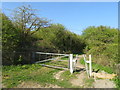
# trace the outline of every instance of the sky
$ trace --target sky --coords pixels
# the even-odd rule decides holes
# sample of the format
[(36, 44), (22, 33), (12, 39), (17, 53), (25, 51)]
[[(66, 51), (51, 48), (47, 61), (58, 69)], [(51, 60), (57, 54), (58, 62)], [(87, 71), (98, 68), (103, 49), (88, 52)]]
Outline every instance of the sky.
[[(37, 14), (41, 17), (45, 17), (49, 20), (51, 20), (51, 23), (58, 23), (64, 25), (66, 28), (67, 29), (77, 34), (82, 34), (82, 31), (86, 29), (89, 26), (101, 26), (99, 25), (109, 26), (113, 28), (118, 28), (118, 3), (116, 2), (22, 2), (3, 2), (2, 5), (2, 9), (5, 14), (9, 16), (11, 15), (11, 11), (13, 9), (22, 5), (24, 4), (28, 5), (27, 4), (32, 6), (32, 8), (37, 9), (38, 9)], [(10, 9), (12, 9), (11, 10), (7, 10)]]

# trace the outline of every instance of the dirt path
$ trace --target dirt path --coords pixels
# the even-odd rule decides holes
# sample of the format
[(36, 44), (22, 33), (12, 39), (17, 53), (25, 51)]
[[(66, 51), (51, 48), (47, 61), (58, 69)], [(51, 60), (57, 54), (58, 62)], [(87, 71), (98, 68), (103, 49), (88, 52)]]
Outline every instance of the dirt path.
[(66, 71), (64, 70), (62, 71), (61, 71), (55, 74), (54, 77), (58, 80), (64, 80), (61, 78), (61, 74)]
[(78, 58), (76, 65), (77, 68), (85, 68), (85, 66), (81, 64), (80, 65), (80, 61), (83, 56), (81, 55), (79, 55)]
[[(70, 81), (74, 86), (82, 86), (82, 87), (86, 86), (85, 79), (88, 79), (88, 75), (87, 77), (85, 70), (84, 72), (85, 69), (85, 66), (81, 64), (80, 63), (80, 59), (82, 58), (82, 54), (81, 56), (80, 54), (79, 59), (76, 64), (77, 69), (82, 69), (84, 70), (80, 70), (80, 74), (77, 75), (77, 78)], [(92, 86), (90, 87), (97, 88), (115, 88), (115, 86), (114, 82), (109, 80), (110, 79), (98, 79), (100, 80), (95, 80)], [(89, 87), (88, 86), (88, 88), (89, 88)]]
[[(82, 57), (82, 55), (79, 55), (79, 59), (76, 64), (76, 69), (79, 71), (81, 71), (85, 69), (84, 65), (80, 64), (80, 60)], [(54, 77), (57, 79), (62, 80), (64, 80), (60, 78), (61, 74), (66, 71), (64, 70), (62, 71), (61, 71), (55, 74)], [(83, 76), (85, 75), (81, 75), (81, 77)], [(79, 75), (78, 77), (80, 77)], [(78, 80), (78, 82), (79, 82), (79, 81)]]
[(16, 87), (13, 88), (62, 88), (62, 87), (55, 85), (49, 84), (45, 84), (47, 85), (43, 86), (37, 83), (33, 82), (23, 82)]
[(97, 88), (115, 88), (115, 86), (114, 82), (109, 80), (110, 79), (102, 79), (98, 80), (95, 80), (94, 85), (93, 83), (94, 86), (92, 87)]
[(75, 76), (78, 78), (74, 79), (73, 79), (69, 81), (73, 84), (71, 85), (83, 87), (85, 85), (84, 80), (86, 78), (87, 78), (85, 70), (85, 66), (81, 64), (80, 65), (80, 61), (82, 57), (82, 55), (77, 56), (79, 57), (76, 64), (76, 69), (78, 70), (75, 70), (79, 72), (80, 73)]
[(75, 76), (78, 78), (70, 80), (71, 84), (75, 86), (77, 86), (84, 87), (85, 83), (84, 84), (84, 80), (86, 77), (85, 72), (80, 72), (82, 73)]

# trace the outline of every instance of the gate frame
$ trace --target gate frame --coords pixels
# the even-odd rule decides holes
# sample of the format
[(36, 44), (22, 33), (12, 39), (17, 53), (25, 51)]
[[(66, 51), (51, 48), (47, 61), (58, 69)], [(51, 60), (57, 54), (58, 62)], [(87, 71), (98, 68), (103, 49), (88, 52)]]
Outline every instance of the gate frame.
[[(55, 55), (68, 56), (69, 58), (68, 63), (68, 69), (69, 69), (71, 74), (72, 74), (74, 70), (74, 66), (73, 61), (74, 61), (73, 58), (73, 54), (62, 54), (54, 53), (50, 53), (38, 52), (34, 52), (37, 54), (42, 54)], [(39, 65), (45, 66), (58, 68), (67, 69), (67, 68), (54, 66), (42, 64)], [(49, 59), (41, 61), (37, 61), (36, 63), (44, 62), (52, 60), (57, 60), (54, 58), (55, 59), (52, 58), (50, 59)], [(74, 63), (75, 63), (76, 62), (74, 62)]]
[(91, 53), (89, 56), (89, 60), (86, 60), (86, 55), (83, 55), (85, 64), (86, 70), (87, 73), (90, 78), (92, 75), (92, 64)]

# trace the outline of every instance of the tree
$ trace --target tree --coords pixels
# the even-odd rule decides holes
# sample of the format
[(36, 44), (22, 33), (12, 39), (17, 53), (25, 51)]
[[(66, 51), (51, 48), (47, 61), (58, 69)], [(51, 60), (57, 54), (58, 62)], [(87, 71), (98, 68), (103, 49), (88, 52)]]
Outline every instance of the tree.
[(26, 51), (24, 50), (31, 51), (29, 50), (33, 48), (30, 47), (32, 47), (36, 39), (35, 37), (34, 39), (32, 35), (36, 32), (42, 29), (43, 28), (49, 27), (50, 26), (49, 21), (46, 20), (46, 19), (38, 17), (35, 12), (36, 10), (37, 9), (32, 9), (30, 5), (23, 5), (23, 6), (16, 8), (13, 13), (13, 17), (11, 18), (12, 22), (17, 29), (18, 27), (20, 34), (19, 32), (20, 38), (19, 36), (20, 40), (19, 47), (20, 50), (18, 51)]
[(19, 38), (18, 34), (18, 30), (14, 27), (11, 21), (10, 19), (9, 21), (9, 18), (3, 14), (1, 12), (2, 18), (2, 55), (3, 57), (2, 58), (3, 64), (8, 64), (6, 63), (10, 64), (13, 63), (14, 65), (14, 61), (12, 52), (16, 51), (17, 46), (18, 46), (19, 41), (18, 37)]
[(36, 37), (40, 39), (38, 42), (35, 43), (38, 45), (40, 51), (50, 52), (65, 53), (82, 53), (83, 48), (84, 50), (85, 44), (83, 40), (82, 40), (80, 36), (73, 33), (67, 30), (66, 29), (63, 25), (59, 24), (52, 24), (51, 27), (47, 28), (45, 28), (39, 31), (34, 34)]
[(12, 51), (10, 52), (14, 51), (17, 46), (18, 42), (19, 42), (18, 39), (18, 31), (17, 30), (13, 25), (11, 21), (10, 19), (9, 21), (9, 18), (3, 14), (2, 15), (2, 41), (3, 51)]
[[(43, 28), (50, 26), (49, 22), (45, 19), (43, 18), (39, 18), (35, 13), (36, 10), (31, 8), (31, 6), (29, 5), (25, 6), (24, 4), (23, 6), (16, 8), (13, 13), (13, 16), (10, 17), (10, 19), (6, 16), (3, 14), (2, 17), (3, 24), (2, 22), (3, 29), (2, 27), (3, 34), (2, 39), (2, 46), (3, 44), (2, 50), (7, 54), (4, 54), (4, 58), (5, 62), (7, 60), (11, 62), (9, 63), (15, 64), (19, 64), (23, 63), (23, 64), (28, 60), (27, 63), (29, 63), (29, 59), (28, 59), (30, 55), (31, 51), (34, 50), (34, 43), (37, 39), (38, 38), (34, 38), (33, 35), (36, 32), (42, 29)], [(11, 52), (11, 55), (8, 55), (8, 53), (10, 54)]]
[(41, 29), (42, 28), (50, 26), (49, 21), (47, 21), (47, 20), (43, 18), (39, 18), (36, 14), (36, 12), (35, 14), (36, 9), (32, 9), (30, 5), (26, 5), (26, 7), (24, 4), (23, 6), (16, 8), (13, 13), (12, 21), (15, 26), (22, 30), (25, 35), (32, 34)]

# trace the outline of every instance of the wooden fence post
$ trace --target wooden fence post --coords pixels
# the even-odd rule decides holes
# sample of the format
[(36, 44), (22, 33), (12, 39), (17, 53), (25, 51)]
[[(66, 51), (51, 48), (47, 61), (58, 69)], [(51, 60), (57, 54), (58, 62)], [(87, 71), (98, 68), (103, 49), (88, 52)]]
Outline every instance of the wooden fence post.
[(70, 62), (70, 72), (72, 75), (73, 71), (73, 54), (70, 54), (69, 58)]

